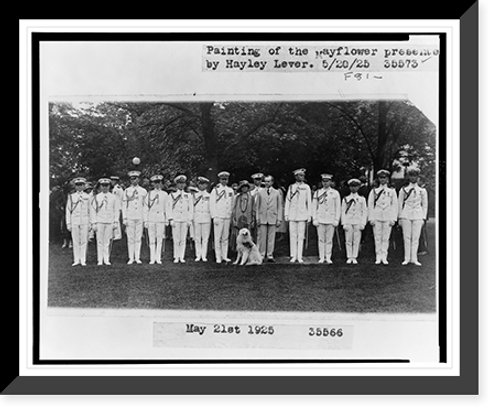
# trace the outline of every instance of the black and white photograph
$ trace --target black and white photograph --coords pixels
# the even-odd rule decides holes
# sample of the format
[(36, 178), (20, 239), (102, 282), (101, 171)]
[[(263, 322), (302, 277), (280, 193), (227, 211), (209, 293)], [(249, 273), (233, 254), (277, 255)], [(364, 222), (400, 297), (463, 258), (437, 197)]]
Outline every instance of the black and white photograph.
[(40, 298), (39, 359), (41, 363), (141, 363), (283, 363), (371, 364), (417, 371), (424, 366), (437, 366), (449, 360), (450, 328), (446, 320), (450, 289), (446, 269), (447, 173), (446, 111), (440, 110), (446, 100), (440, 75), (442, 37), (438, 35), (397, 33), (384, 39), (326, 39), (302, 35), (296, 39), (230, 36), (183, 40), (129, 35), (128, 39), (84, 39), (40, 42)]

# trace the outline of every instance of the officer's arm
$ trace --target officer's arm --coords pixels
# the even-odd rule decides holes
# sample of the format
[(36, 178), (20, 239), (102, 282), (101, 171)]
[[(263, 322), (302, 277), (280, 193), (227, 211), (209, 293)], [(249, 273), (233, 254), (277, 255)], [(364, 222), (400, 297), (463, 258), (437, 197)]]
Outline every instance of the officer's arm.
[(113, 195), (114, 199), (113, 208), (113, 222), (117, 224), (118, 224), (119, 220), (119, 211), (120, 213), (119, 206), (119, 198), (115, 195)]
[(391, 220), (395, 223), (397, 222), (399, 210), (399, 203), (396, 191), (394, 189), (392, 190), (391, 207), (392, 211)]
[(69, 194), (68, 197), (66, 205), (65, 215), (66, 219), (66, 225), (68, 230), (71, 230), (71, 212), (70, 208), (71, 200), (71, 194)]
[(361, 198), (362, 208), (362, 222), (363, 226), (365, 226), (367, 222), (368, 216), (368, 211), (365, 198)]
[(92, 225), (96, 223), (97, 221), (97, 209), (96, 211), (97, 203), (96, 196), (95, 196), (89, 199), (89, 206), (90, 206), (89, 210), (89, 214), (90, 222)]
[(213, 219), (216, 212), (215, 195), (215, 187), (214, 190), (211, 191), (210, 196), (209, 204), (210, 208), (211, 216)]
[(428, 195), (427, 190), (422, 188), (422, 203), (423, 215), (423, 219), (425, 220), (427, 219), (428, 209)]
[(374, 211), (373, 213), (374, 207), (374, 194), (373, 196), (374, 191), (372, 190), (369, 192), (367, 204), (368, 216), (368, 220), (370, 223), (373, 219), (373, 217)]
[(191, 224), (194, 220), (194, 206), (193, 197), (190, 193), (188, 196), (188, 205), (189, 217), (189, 221)]
[(314, 224), (317, 218), (317, 210), (319, 205), (318, 202), (318, 191), (315, 191), (315, 192), (312, 198), (311, 216)]
[(311, 221), (312, 215), (312, 203), (311, 190), (309, 186), (306, 192), (306, 197), (308, 213), (308, 221)]
[(340, 193), (337, 191), (335, 191), (337, 195), (334, 201), (334, 213), (335, 211), (334, 218), (334, 222), (336, 226), (338, 225), (340, 221), (341, 211), (341, 200)]

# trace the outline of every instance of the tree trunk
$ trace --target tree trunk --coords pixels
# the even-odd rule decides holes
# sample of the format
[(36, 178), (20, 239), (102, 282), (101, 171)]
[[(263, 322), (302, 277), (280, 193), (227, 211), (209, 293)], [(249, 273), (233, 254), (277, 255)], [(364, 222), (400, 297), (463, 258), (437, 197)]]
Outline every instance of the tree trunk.
[(212, 102), (204, 102), (200, 103), (201, 121), (201, 130), (204, 141), (205, 151), (206, 167), (205, 176), (212, 182), (217, 182), (218, 164), (218, 139), (215, 132), (215, 124), (211, 113), (214, 103)]
[(387, 117), (388, 109), (387, 102), (383, 101), (378, 101), (378, 132), (377, 145), (374, 163), (374, 171), (376, 172), (381, 169), (387, 169), (386, 162), (386, 147), (388, 139), (387, 130)]

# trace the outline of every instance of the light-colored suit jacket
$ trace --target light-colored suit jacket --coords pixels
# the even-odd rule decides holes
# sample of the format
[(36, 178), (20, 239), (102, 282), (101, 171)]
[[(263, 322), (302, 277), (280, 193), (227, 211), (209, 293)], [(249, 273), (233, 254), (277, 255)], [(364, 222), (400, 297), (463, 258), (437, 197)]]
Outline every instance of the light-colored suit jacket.
[(259, 224), (263, 224), (276, 225), (278, 221), (283, 221), (283, 206), (281, 194), (279, 191), (271, 187), (269, 190), (269, 195), (267, 189), (260, 190), (255, 196), (255, 206), (254, 204), (256, 223)]

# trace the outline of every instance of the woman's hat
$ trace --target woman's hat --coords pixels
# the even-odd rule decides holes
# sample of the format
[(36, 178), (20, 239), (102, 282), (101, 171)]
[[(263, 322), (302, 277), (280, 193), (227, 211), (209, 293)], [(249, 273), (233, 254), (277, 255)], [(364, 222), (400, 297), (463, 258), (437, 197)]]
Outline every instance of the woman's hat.
[(238, 189), (237, 187), (238, 193), (243, 187), (247, 187), (250, 188), (250, 185), (248, 181), (247, 180), (243, 180), (239, 182)]

